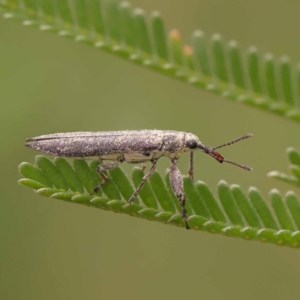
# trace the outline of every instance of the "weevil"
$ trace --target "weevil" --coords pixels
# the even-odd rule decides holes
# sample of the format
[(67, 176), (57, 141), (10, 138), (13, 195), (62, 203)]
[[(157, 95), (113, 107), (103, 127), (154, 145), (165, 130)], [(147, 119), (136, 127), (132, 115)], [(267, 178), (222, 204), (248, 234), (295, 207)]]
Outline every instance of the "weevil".
[[(127, 202), (133, 203), (146, 181), (154, 174), (158, 159), (165, 155), (171, 159), (170, 176), (170, 181), (172, 189), (179, 201), (182, 209), (182, 217), (185, 223), (186, 228), (189, 229), (188, 222), (188, 216), (185, 207), (186, 196), (184, 191), (182, 175), (179, 170), (177, 164), (180, 157), (184, 152), (190, 152), (190, 164), (188, 172), (191, 179), (193, 179), (194, 168), (193, 165), (193, 152), (199, 150), (209, 155), (215, 159), (220, 163), (224, 162), (235, 165), (246, 170), (253, 170), (250, 167), (225, 159), (216, 149), (233, 144), (241, 140), (254, 136), (251, 134), (247, 134), (228, 143), (215, 147), (209, 147), (205, 145), (199, 140), (197, 136), (191, 133), (166, 130), (135, 130), (131, 131), (84, 132), (59, 133), (44, 135), (27, 139), (25, 145), (30, 148), (55, 156), (92, 159), (99, 159), (100, 163), (96, 170), (102, 179), (101, 183), (95, 187), (93, 192), (97, 192), (108, 179), (103, 171), (112, 169), (118, 167), (122, 162), (135, 163), (143, 163), (148, 161), (152, 163), (150, 170), (145, 174), (141, 182)], [(108, 163), (102, 163), (106, 160), (113, 161)]]

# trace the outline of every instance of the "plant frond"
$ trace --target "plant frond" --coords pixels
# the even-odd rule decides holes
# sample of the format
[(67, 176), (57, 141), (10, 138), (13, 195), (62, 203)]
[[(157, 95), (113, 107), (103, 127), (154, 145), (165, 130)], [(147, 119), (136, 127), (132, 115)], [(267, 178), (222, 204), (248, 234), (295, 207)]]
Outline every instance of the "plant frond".
[(167, 35), (160, 12), (153, 12), (150, 16), (148, 23), (146, 15), (142, 9), (135, 9), (127, 2), (121, 2), (114, 0), (4, 0), (0, 0), (0, 8), (5, 18), (13, 18), (22, 20), (24, 25), (37, 27), (41, 30), (55, 32), (62, 36), (70, 38), (104, 50), (164, 74), (225, 97), (281, 115), (300, 123), (299, 97), (300, 87), (300, 67), (293, 64), (287, 56), (276, 58), (270, 53), (261, 55), (255, 47), (250, 47), (246, 52), (242, 53), (236, 41), (225, 42), (220, 34), (216, 34), (207, 39), (202, 31), (196, 30), (192, 36), (192, 45), (182, 46), (181, 36), (179, 30), (172, 30)]
[[(84, 159), (74, 159), (72, 165), (64, 158), (58, 157), (51, 161), (46, 157), (39, 155), (36, 159), (35, 165), (25, 162), (20, 164), (19, 171), (25, 177), (19, 180), (19, 184), (26, 186), (35, 190), (37, 194), (65, 201), (125, 214), (181, 227), (186, 227), (181, 217), (181, 209), (178, 200), (171, 190), (168, 171), (164, 179), (157, 171), (148, 181), (133, 204), (127, 202), (134, 190), (140, 183), (144, 174), (141, 168), (135, 167), (132, 172), (130, 181), (120, 167), (106, 173), (109, 179), (96, 194), (90, 194), (101, 180), (96, 171), (99, 162), (94, 161), (89, 164)], [(294, 247), (300, 247), (300, 202), (294, 193), (290, 192), (283, 198), (276, 189), (270, 192), (271, 208), (267, 203), (256, 188), (250, 188), (247, 196), (238, 185), (229, 185), (223, 180), (218, 185), (218, 200), (204, 182), (198, 181), (195, 185), (188, 177), (184, 177), (184, 188), (187, 196), (186, 207), (189, 217), (189, 226), (194, 230), (200, 230), (229, 236), (238, 237)]]
[(287, 175), (281, 172), (277, 171), (272, 171), (268, 173), (268, 176), (279, 180), (295, 186), (300, 187), (300, 152), (298, 151), (294, 148), (291, 147), (287, 149), (287, 152), (290, 163), (289, 168), (292, 174), (293, 175)]

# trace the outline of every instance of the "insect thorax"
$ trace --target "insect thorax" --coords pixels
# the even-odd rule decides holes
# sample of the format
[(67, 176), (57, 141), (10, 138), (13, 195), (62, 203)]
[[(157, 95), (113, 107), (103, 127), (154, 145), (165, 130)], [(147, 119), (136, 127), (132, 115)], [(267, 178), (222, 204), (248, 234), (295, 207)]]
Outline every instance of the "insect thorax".
[(170, 156), (167, 154), (172, 154), (179, 153), (184, 151), (184, 147), (185, 143), (184, 142), (186, 133), (182, 132), (178, 132), (166, 131), (164, 134), (163, 141), (162, 152), (166, 153), (164, 154), (168, 156)]

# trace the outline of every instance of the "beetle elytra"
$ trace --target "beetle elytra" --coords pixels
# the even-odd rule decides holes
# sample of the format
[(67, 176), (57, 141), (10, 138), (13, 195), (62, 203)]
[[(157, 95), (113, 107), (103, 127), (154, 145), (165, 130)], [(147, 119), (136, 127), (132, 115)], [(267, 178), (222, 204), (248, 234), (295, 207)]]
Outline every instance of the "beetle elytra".
[[(154, 174), (159, 157), (166, 156), (171, 159), (170, 176), (170, 182), (174, 193), (178, 199), (182, 208), (182, 217), (185, 223), (186, 228), (189, 229), (187, 213), (185, 207), (185, 203), (186, 197), (183, 186), (183, 178), (177, 166), (178, 161), (181, 155), (185, 152), (190, 152), (190, 164), (188, 173), (191, 179), (193, 179), (193, 151), (199, 150), (209, 155), (215, 159), (220, 163), (226, 162), (250, 171), (251, 168), (226, 159), (216, 151), (216, 149), (233, 144), (242, 140), (254, 136), (251, 134), (247, 134), (228, 143), (215, 147), (209, 147), (200, 142), (197, 136), (191, 133), (182, 132), (167, 130), (136, 130), (132, 131), (83, 132), (62, 133), (50, 134), (26, 139), (26, 146), (45, 153), (56, 156), (93, 159), (99, 159), (100, 163), (97, 170), (103, 181), (94, 189), (94, 193), (109, 179), (102, 171), (115, 168), (123, 162), (134, 163), (141, 163), (149, 161), (152, 163), (150, 170), (145, 174), (140, 184), (136, 189), (128, 201), (132, 203), (139, 193), (146, 181)], [(102, 160), (106, 160), (113, 161), (104, 164)]]

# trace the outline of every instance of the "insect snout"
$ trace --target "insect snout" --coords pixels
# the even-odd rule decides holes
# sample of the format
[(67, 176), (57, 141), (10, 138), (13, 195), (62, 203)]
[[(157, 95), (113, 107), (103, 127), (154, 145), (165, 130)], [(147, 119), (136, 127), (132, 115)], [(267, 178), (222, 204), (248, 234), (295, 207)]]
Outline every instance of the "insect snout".
[(210, 148), (208, 148), (204, 150), (205, 153), (209, 155), (215, 159), (220, 163), (223, 163), (224, 159), (224, 157), (219, 153)]

